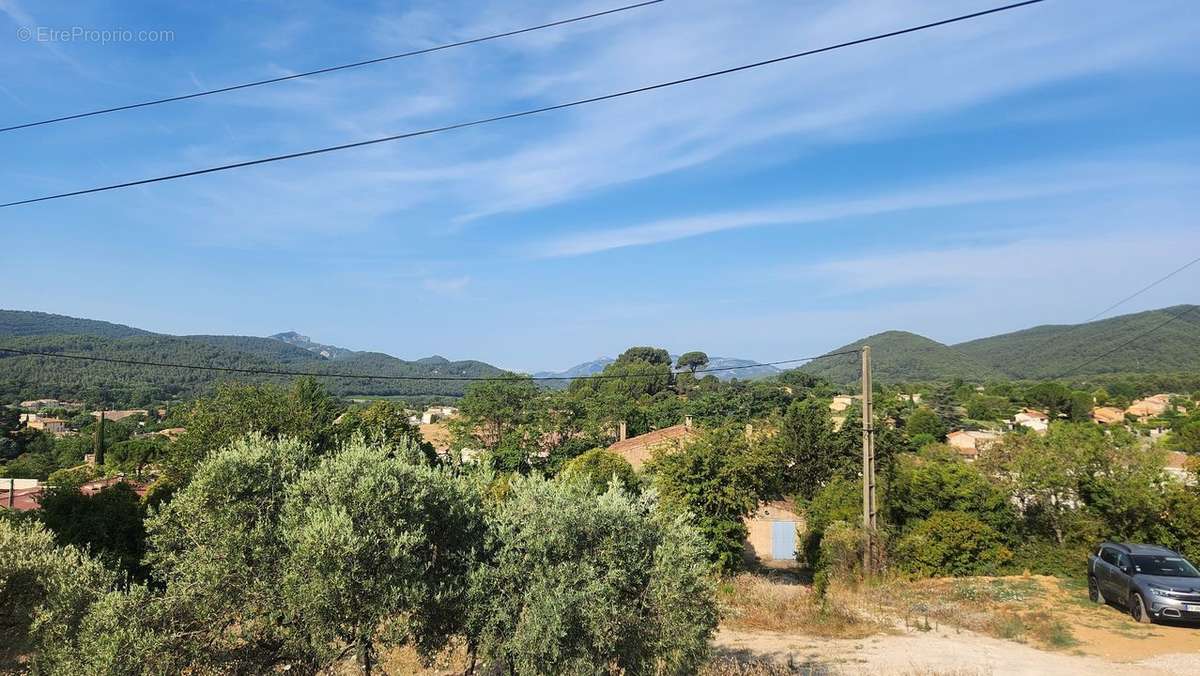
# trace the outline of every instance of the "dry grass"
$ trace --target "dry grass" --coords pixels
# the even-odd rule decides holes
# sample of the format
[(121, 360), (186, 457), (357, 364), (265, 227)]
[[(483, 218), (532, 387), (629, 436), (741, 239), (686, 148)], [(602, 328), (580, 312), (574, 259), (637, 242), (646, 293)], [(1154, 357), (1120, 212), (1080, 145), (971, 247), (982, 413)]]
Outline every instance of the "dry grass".
[(1042, 647), (1060, 649), (1073, 647), (1076, 643), (1068, 625), (1047, 602), (1048, 591), (1057, 591), (1058, 580), (1029, 577), (973, 578), (940, 578), (912, 581), (895, 579), (863, 590), (882, 610), (886, 608), (903, 617), (907, 628), (927, 631), (941, 625), (955, 626), (1000, 638), (1036, 644)]
[(735, 629), (791, 633), (828, 638), (861, 638), (878, 632), (882, 628), (879, 624), (858, 614), (831, 592), (824, 600), (815, 597), (810, 588), (780, 576), (768, 577), (750, 574), (743, 574), (721, 583), (718, 598), (721, 605), (723, 625)]
[[(700, 676), (863, 676), (874, 673), (851, 667), (834, 667), (822, 664), (797, 664), (793, 662), (781, 662), (766, 658), (753, 658), (717, 657), (700, 672)], [(887, 672), (896, 676), (989, 676), (990, 672), (986, 671), (961, 669), (932, 671), (915, 669), (910, 671), (896, 672)]]

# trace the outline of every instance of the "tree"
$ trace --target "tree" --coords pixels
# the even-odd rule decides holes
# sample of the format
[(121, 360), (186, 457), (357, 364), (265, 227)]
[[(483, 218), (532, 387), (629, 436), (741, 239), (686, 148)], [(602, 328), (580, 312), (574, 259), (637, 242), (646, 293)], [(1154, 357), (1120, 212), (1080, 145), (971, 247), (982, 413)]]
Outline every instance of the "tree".
[(336, 431), (334, 422), (340, 411), (340, 406), (324, 387), (311, 378), (299, 378), (286, 390), (273, 385), (258, 385), (222, 384), (212, 396), (196, 400), (184, 414), (186, 432), (175, 442), (167, 471), (181, 485), (186, 483), (197, 465), (211, 453), (248, 434), (256, 433), (267, 439), (292, 438), (315, 454), (325, 453), (336, 446)]
[(597, 498), (591, 485), (580, 479), (546, 480), (536, 477), (513, 477), (507, 499), (494, 505), (489, 515), (489, 557), (472, 578), (469, 642), (486, 665), (517, 675), (617, 673), (643, 675), (695, 673), (706, 660), (717, 617), (713, 586), (699, 537), (682, 516), (664, 517), (658, 513), (651, 497), (634, 497), (615, 486)]
[[(31, 669), (35, 673), (68, 673), (74, 637), (90, 605), (117, 583), (117, 575), (77, 548), (57, 546), (51, 533), (35, 521), (0, 518), (0, 609), (0, 668), (14, 673)], [(29, 661), (22, 665), (17, 659), (27, 657)]]
[(1000, 534), (971, 514), (954, 511), (939, 511), (918, 523), (896, 544), (896, 559), (903, 568), (922, 575), (970, 575), (993, 574), (1012, 558), (1012, 552), (1006, 547)]
[(529, 457), (533, 455), (540, 436), (538, 423), (542, 416), (544, 402), (543, 395), (529, 376), (515, 376), (510, 378), (472, 383), (460, 404), (461, 415), (450, 423), (455, 447), (480, 449), (489, 452), (494, 467), (503, 471), (528, 471)]
[(606, 492), (609, 485), (614, 479), (627, 490), (634, 490), (638, 482), (634, 469), (627, 460), (616, 454), (600, 448), (595, 448), (576, 457), (565, 465), (562, 473), (564, 477), (580, 477), (586, 480), (600, 493)]
[(110, 562), (123, 571), (136, 577), (144, 577), (145, 571), (140, 563), (145, 551), (144, 516), (139, 496), (128, 484), (121, 482), (105, 488), (91, 495), (85, 495), (75, 485), (62, 485), (48, 489), (40, 500), (39, 518), (55, 535), (56, 541), (61, 545), (71, 545), (90, 552), (101, 560)]
[(926, 407), (921, 407), (914, 411), (905, 422), (904, 431), (910, 438), (920, 435), (928, 435), (938, 440), (943, 440), (946, 435), (946, 428), (942, 421), (934, 411)]
[(392, 447), (396, 449), (413, 449), (419, 457), (430, 463), (437, 461), (437, 454), (432, 445), (425, 441), (419, 429), (409, 421), (409, 416), (403, 406), (391, 401), (377, 400), (362, 408), (353, 408), (345, 412), (336, 422), (337, 437), (343, 445), (359, 435), (372, 444)]
[(706, 353), (698, 351), (692, 351), (680, 355), (675, 366), (676, 369), (688, 369), (693, 375), (699, 369), (703, 368), (709, 364), (709, 359)]
[(297, 614), (289, 605), (281, 587), (286, 551), (280, 524), (287, 489), (318, 461), (308, 446), (292, 439), (271, 440), (259, 435), (238, 439), (197, 465), (192, 481), (147, 520), (148, 542), (147, 560), (158, 586), (165, 588), (165, 598), (179, 606), (175, 631), (206, 647), (196, 658), (204, 660), (199, 666), (215, 666), (217, 671), (265, 672), (282, 663), (314, 666), (319, 647), (309, 645)]
[(299, 477), (289, 488), (281, 525), (286, 553), (282, 582), (287, 605), (295, 610), (314, 645), (354, 647), (364, 674), (370, 674), (376, 645), (412, 643), (424, 656), (430, 656), (458, 633), (466, 607), (465, 581), (476, 559), (482, 538), (478, 499), (448, 473), (404, 459), (412, 454), (389, 455), (386, 449), (354, 442)]
[(666, 349), (642, 346), (629, 348), (620, 355), (618, 357), (614, 363), (622, 365), (635, 362), (641, 362), (653, 365), (663, 365), (670, 366), (671, 362), (670, 355)]
[(950, 511), (970, 514), (999, 532), (1010, 532), (1016, 517), (1009, 502), (1009, 495), (974, 465), (969, 465), (957, 457), (953, 450), (943, 446), (930, 448), (918, 455), (903, 455), (895, 465), (882, 503), (889, 522), (902, 531), (919, 521), (927, 519), (937, 512)]
[(1053, 382), (1041, 382), (1030, 388), (1026, 395), (1027, 402), (1033, 406), (1045, 409), (1049, 418), (1053, 420), (1061, 413), (1070, 413), (1072, 391), (1061, 383)]
[(817, 399), (810, 398), (792, 402), (784, 416), (774, 440), (781, 465), (786, 470), (783, 480), (775, 492), (782, 495), (796, 495), (806, 500), (814, 497), (843, 467), (848, 459), (834, 433), (827, 406)]
[(774, 448), (756, 439), (749, 439), (741, 427), (731, 425), (706, 432), (700, 437), (678, 448), (662, 448), (655, 454), (647, 468), (661, 497), (661, 508), (669, 515), (689, 514), (706, 544), (706, 556), (722, 571), (735, 570), (741, 566), (746, 528), (742, 520), (753, 511), (761, 499), (771, 494), (779, 484), (782, 468)]
[(1094, 400), (1091, 394), (1077, 391), (1071, 393), (1068, 407), (1066, 412), (1069, 419), (1074, 422), (1085, 422), (1090, 420)]
[(140, 478), (147, 466), (163, 459), (167, 456), (168, 441), (165, 437), (155, 435), (139, 437), (116, 443), (109, 447), (107, 454), (106, 464), (116, 471), (130, 473)]

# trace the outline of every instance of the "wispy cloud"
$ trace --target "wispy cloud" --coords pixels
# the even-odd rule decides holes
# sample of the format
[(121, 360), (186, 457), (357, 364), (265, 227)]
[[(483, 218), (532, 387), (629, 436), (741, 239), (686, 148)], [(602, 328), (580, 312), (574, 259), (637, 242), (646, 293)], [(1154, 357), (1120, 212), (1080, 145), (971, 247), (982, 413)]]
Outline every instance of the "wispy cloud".
[(617, 228), (565, 235), (528, 246), (525, 253), (533, 258), (551, 258), (584, 255), (622, 248), (657, 244), (729, 230), (769, 226), (810, 224), (852, 217), (873, 216), (904, 211), (1029, 200), (1091, 191), (1200, 181), (1200, 171), (1191, 166), (1175, 166), (1127, 161), (1100, 163), (1074, 163), (1065, 165), (1034, 167), (1027, 166), (968, 179), (954, 178), (900, 190), (893, 190), (866, 196), (849, 195), (842, 198), (779, 206), (773, 208), (729, 211), (682, 218), (667, 219)]
[(471, 282), (470, 276), (458, 276), (460, 277), (442, 278), (428, 278), (422, 281), (422, 286), (427, 290), (436, 293), (449, 295), (456, 294), (463, 292)]
[[(351, 231), (398, 220), (392, 217), (418, 205), (437, 205), (442, 230), (454, 231), (492, 216), (560, 204), (610, 188), (708, 164), (734, 154), (750, 164), (764, 145), (797, 157), (822, 144), (851, 144), (898, 134), (914, 124), (1073, 78), (1132, 69), (1174, 57), (1198, 27), (1193, 20), (1163, 20), (1170, 8), (1159, 3), (1128, 4), (1102, 12), (1081, 13), (1068, 3), (1052, 3), (1007, 15), (670, 90), (450, 135), (198, 179), (171, 196), (173, 211), (209, 213), (208, 193), (220, 192), (232, 209), (251, 209), (260, 230), (275, 221), (277, 231), (303, 233), (337, 223)], [(283, 152), (431, 126), (623, 89), (848, 39), (954, 14), (941, 3), (896, 4), (882, 0), (863, 0), (818, 7), (808, 3), (697, 0), (680, 13), (667, 4), (585, 25), (399, 62), (230, 95), (224, 102), (272, 114), (272, 123), (253, 126), (259, 152)], [(548, 1), (477, 14), (475, 5), (439, 5), (436, 16), (422, 9), (359, 18), (366, 41), (376, 46), (420, 46), (571, 14)], [(308, 205), (279, 217), (257, 206), (283, 183), (304, 182)], [(224, 137), (188, 148), (197, 165), (231, 154)], [(348, 201), (366, 222), (351, 222), (343, 212)]]

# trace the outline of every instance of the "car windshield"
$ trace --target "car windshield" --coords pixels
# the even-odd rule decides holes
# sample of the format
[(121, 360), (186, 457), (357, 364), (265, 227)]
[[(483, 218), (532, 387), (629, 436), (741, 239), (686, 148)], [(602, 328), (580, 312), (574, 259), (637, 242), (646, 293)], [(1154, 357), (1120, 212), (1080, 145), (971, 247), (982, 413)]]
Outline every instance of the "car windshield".
[(1138, 555), (1132, 555), (1132, 559), (1136, 573), (1151, 575), (1194, 578), (1200, 577), (1200, 573), (1192, 564), (1182, 557), (1178, 556)]

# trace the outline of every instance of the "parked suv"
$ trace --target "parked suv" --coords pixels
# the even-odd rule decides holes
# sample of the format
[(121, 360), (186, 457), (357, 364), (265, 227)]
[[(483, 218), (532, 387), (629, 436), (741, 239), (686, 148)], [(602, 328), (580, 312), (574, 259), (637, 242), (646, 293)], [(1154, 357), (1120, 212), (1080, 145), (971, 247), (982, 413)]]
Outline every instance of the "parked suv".
[(1200, 572), (1181, 555), (1163, 547), (1141, 544), (1102, 543), (1094, 554), (1089, 556), (1088, 569), (1089, 594), (1092, 601), (1100, 603), (1111, 600), (1127, 608), (1136, 621), (1147, 623), (1163, 618), (1200, 620)]

